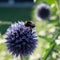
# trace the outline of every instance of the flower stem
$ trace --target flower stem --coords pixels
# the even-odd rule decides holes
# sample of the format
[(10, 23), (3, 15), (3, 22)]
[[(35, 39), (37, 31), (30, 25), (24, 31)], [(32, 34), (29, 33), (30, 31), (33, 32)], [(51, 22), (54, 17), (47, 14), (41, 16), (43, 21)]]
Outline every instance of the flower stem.
[(60, 0), (58, 0), (59, 4), (58, 4), (56, 0), (55, 1), (55, 2), (58, 13), (59, 20), (58, 23), (60, 26), (60, 6), (59, 8), (60, 4)]
[(23, 56), (24, 55), (20, 54), (20, 60), (23, 60)]
[(46, 52), (48, 53), (46, 53), (44, 58), (43, 59), (43, 60), (47, 60), (48, 56), (51, 54), (56, 44), (54, 43), (49, 51)]
[(56, 40), (59, 34), (56, 32), (57, 33), (54, 37), (52, 44), (49, 50), (47, 51), (46, 52), (46, 53), (42, 59), (43, 60), (47, 60), (47, 59), (54, 49), (56, 45), (55, 40), (55, 38)]

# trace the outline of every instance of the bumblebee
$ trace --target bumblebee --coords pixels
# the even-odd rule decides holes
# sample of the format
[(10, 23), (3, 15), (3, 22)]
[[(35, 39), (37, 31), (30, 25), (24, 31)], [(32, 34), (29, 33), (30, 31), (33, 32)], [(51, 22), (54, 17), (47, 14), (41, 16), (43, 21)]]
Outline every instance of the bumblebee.
[(34, 27), (35, 29), (35, 24), (31, 21), (29, 21), (25, 23), (26, 28), (27, 27), (30, 27), (31, 32)]

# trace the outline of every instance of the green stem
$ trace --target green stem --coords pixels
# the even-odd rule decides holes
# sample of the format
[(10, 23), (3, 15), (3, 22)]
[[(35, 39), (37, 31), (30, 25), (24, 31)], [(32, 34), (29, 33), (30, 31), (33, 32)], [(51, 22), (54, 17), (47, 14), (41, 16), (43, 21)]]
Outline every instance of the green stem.
[(60, 0), (59, 1), (59, 23), (60, 21)]
[(46, 52), (45, 57), (44, 56), (42, 60), (47, 60), (48, 56), (52, 53), (52, 51), (54, 48), (56, 44), (54, 43), (49, 51)]
[(60, 7), (59, 3), (60, 5), (60, 0), (58, 0), (59, 4), (58, 4), (56, 0), (55, 1), (55, 2), (58, 13), (59, 20), (58, 23), (60, 26), (60, 8), (59, 5)]
[(23, 55), (20, 54), (20, 60), (23, 60)]
[(47, 51), (46, 52), (46, 53), (42, 59), (43, 60), (47, 60), (48, 56), (51, 54), (55, 47), (56, 46), (55, 39), (57, 39), (58, 35), (58, 32), (54, 37), (52, 44), (49, 50)]

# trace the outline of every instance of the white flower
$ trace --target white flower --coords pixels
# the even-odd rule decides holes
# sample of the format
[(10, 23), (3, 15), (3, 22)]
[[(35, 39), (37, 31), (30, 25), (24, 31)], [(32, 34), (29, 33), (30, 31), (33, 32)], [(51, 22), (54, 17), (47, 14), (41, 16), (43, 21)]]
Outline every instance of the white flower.
[(43, 30), (39, 32), (40, 37), (41, 36), (45, 36), (46, 34), (47, 33)]
[(0, 54), (0, 55), (4, 57), (6, 54), (5, 50), (4, 52), (3, 50)]
[(60, 44), (60, 40), (58, 39), (54, 41), (57, 43), (55, 44), (59, 45)]
[(51, 4), (51, 8), (54, 8), (55, 6), (55, 4)]
[(0, 39), (0, 44), (5, 43), (7, 41), (4, 39)]
[(53, 58), (55, 59), (57, 55), (57, 53), (55, 52), (53, 52), (52, 55)]
[(31, 55), (29, 60), (38, 60), (40, 58), (40, 54), (34, 54), (36, 55)]
[(47, 28), (51, 28), (53, 25), (52, 24), (48, 24), (47, 27)]
[(54, 20), (58, 17), (55, 16), (53, 16), (49, 18), (51, 19), (49, 20)]
[(51, 27), (53, 28), (49, 29), (49, 32), (54, 33), (56, 29), (55, 27)]
[(33, 0), (35, 4), (35, 2), (38, 0)]
[(49, 33), (48, 38), (52, 38), (53, 36), (54, 35), (50, 34)]
[(4, 60), (5, 59), (2, 55), (0, 58), (0, 60)]
[(58, 36), (58, 39), (60, 39), (60, 36)]

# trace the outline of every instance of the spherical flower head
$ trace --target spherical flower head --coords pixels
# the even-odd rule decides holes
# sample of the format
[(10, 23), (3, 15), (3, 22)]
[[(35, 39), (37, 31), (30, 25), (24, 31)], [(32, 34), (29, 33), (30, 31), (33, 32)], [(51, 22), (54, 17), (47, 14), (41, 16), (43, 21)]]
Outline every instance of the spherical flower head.
[(14, 55), (18, 56), (19, 55), (27, 56), (31, 54), (34, 50), (36, 47), (37, 41), (36, 37), (37, 37), (35, 33), (35, 30), (31, 31), (30, 32), (30, 28), (25, 26), (25, 23), (23, 22), (19, 22), (17, 23), (12, 24), (9, 28), (8, 28), (6, 33), (7, 37), (6, 36), (7, 41), (6, 44), (9, 51), (10, 52)]
[(37, 6), (37, 11), (36, 15), (37, 19), (41, 20), (45, 20), (49, 19), (50, 15), (50, 9), (48, 5), (46, 4), (41, 4)]

